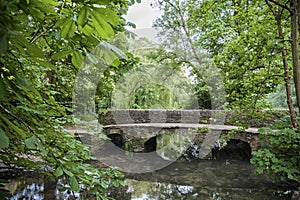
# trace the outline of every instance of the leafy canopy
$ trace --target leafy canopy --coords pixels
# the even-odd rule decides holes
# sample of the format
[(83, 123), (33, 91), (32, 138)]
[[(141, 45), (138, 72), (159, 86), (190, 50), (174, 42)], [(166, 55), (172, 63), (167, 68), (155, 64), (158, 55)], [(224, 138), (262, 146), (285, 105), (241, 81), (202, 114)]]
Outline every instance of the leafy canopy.
[[(76, 191), (84, 188), (88, 190), (99, 198), (105, 199), (105, 189), (111, 184), (124, 184), (118, 179), (123, 176), (114, 169), (98, 170), (83, 161), (93, 159), (87, 147), (62, 129), (67, 124), (72, 123), (72, 119), (67, 115), (72, 112), (71, 105), (72, 90), (76, 73), (86, 59), (93, 59), (90, 53), (100, 42), (111, 37), (124, 30), (125, 20), (121, 17), (127, 10), (129, 5), (135, 2), (100, 0), (11, 0), (0, 2), (1, 13), (0, 18), (0, 131), (0, 158), (6, 165), (14, 167), (19, 166), (43, 172), (55, 178), (66, 177), (70, 186), (69, 190)], [(104, 58), (98, 56), (99, 60)]]

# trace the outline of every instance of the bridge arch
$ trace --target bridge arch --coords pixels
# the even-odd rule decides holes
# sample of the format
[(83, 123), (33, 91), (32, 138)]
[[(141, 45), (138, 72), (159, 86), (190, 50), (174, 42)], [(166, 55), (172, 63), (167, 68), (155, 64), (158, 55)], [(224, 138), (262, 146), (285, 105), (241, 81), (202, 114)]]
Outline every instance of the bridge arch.
[(122, 148), (123, 150), (124, 146), (125, 142), (126, 142), (122, 135), (117, 133), (111, 133), (113, 134), (108, 134), (107, 137), (110, 138), (111, 142), (116, 145), (116, 146)]
[(157, 136), (153, 136), (155, 137), (152, 137), (145, 142), (144, 145), (144, 152), (148, 153), (149, 152), (153, 152), (157, 150)]
[(217, 146), (212, 149), (212, 158), (218, 160), (233, 160), (250, 161), (252, 149), (250, 144), (246, 141), (238, 139), (230, 139), (225, 146), (221, 148)]

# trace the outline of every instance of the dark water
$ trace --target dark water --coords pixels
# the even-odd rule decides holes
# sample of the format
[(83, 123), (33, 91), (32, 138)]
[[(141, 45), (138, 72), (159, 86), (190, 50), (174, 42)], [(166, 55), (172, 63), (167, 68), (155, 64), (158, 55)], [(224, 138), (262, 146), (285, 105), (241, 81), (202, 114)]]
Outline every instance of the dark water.
[[(253, 174), (254, 167), (246, 162), (238, 162), (200, 161), (195, 161), (191, 162), (181, 162), (175, 163), (161, 170), (145, 174), (127, 174), (126, 177), (127, 186), (118, 188), (110, 188), (106, 194), (118, 200), (180, 200), (184, 199), (215, 200), (238, 200), (242, 199), (253, 200), (286, 200), (291, 198), (292, 192), (289, 188), (282, 185), (276, 185), (267, 180), (263, 176)], [(6, 192), (3, 190), (0, 191), (0, 199), (7, 199), (11, 200), (22, 199), (31, 199), (35, 200), (44, 199), (74, 199), (72, 195), (59, 191), (59, 187), (51, 187), (49, 181), (33, 173), (28, 173), (27, 175), (8, 180), (5, 186)], [(84, 199), (78, 194), (74, 194), (76, 199)], [(62, 183), (57, 184), (62, 186)]]

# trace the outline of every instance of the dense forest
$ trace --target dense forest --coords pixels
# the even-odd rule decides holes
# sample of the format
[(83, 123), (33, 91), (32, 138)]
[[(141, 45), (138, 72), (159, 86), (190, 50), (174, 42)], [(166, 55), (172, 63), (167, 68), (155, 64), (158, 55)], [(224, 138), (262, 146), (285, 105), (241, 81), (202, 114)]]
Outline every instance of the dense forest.
[(105, 199), (105, 189), (112, 185), (116, 186), (125, 184), (122, 179), (123, 175), (114, 168), (96, 169), (85, 161), (93, 159), (88, 147), (64, 130), (65, 126), (76, 123), (80, 120), (94, 119), (97, 114), (111, 108), (128, 109), (214, 109), (241, 110), (249, 117), (267, 117), (259, 111), (274, 109), (288, 109), (287, 115), (277, 121), (272, 126), (259, 129), (264, 146), (258, 151), (253, 153), (252, 164), (256, 165), (258, 173), (264, 173), (275, 181), (289, 181), (300, 184), (300, 127), (299, 123), (300, 101), (300, 73), (299, 56), (300, 2), (295, 0), (284, 1), (280, 0), (185, 0), (166, 0), (152, 2), (164, 12), (154, 25), (161, 39), (158, 44), (143, 38), (135, 38), (134, 34), (126, 29), (127, 26), (136, 27), (133, 23), (125, 21), (124, 16), (131, 5), (139, 2), (123, 0), (6, 0), (0, 2), (1, 13), (0, 20), (0, 160), (10, 168), (20, 167), (36, 170), (53, 178), (65, 177), (69, 184), (69, 191), (87, 190), (99, 199)]

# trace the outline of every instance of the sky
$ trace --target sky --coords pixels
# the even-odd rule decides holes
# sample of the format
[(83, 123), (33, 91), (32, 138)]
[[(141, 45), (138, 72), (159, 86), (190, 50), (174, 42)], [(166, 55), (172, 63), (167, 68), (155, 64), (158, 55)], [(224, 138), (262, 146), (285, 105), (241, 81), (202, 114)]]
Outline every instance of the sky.
[(156, 19), (157, 18), (161, 15), (161, 11), (160, 11), (158, 6), (154, 7), (153, 8), (150, 4), (155, 2), (155, 0), (142, 0), (141, 3), (136, 3), (132, 6), (129, 9), (126, 16), (124, 16), (126, 20), (135, 24), (136, 25), (136, 29), (130, 28), (132, 27), (127, 27), (127, 29), (135, 33), (140, 37), (145, 37), (155, 42), (159, 39), (156, 38), (157, 32), (152, 26)]
[(153, 23), (157, 17), (159, 17), (161, 12), (157, 6), (155, 7), (151, 7), (150, 4), (156, 1), (154, 0), (142, 0), (141, 3), (136, 3), (132, 6), (129, 9), (126, 16), (124, 17), (129, 21), (135, 23), (137, 27), (136, 29), (140, 29), (151, 28)]

